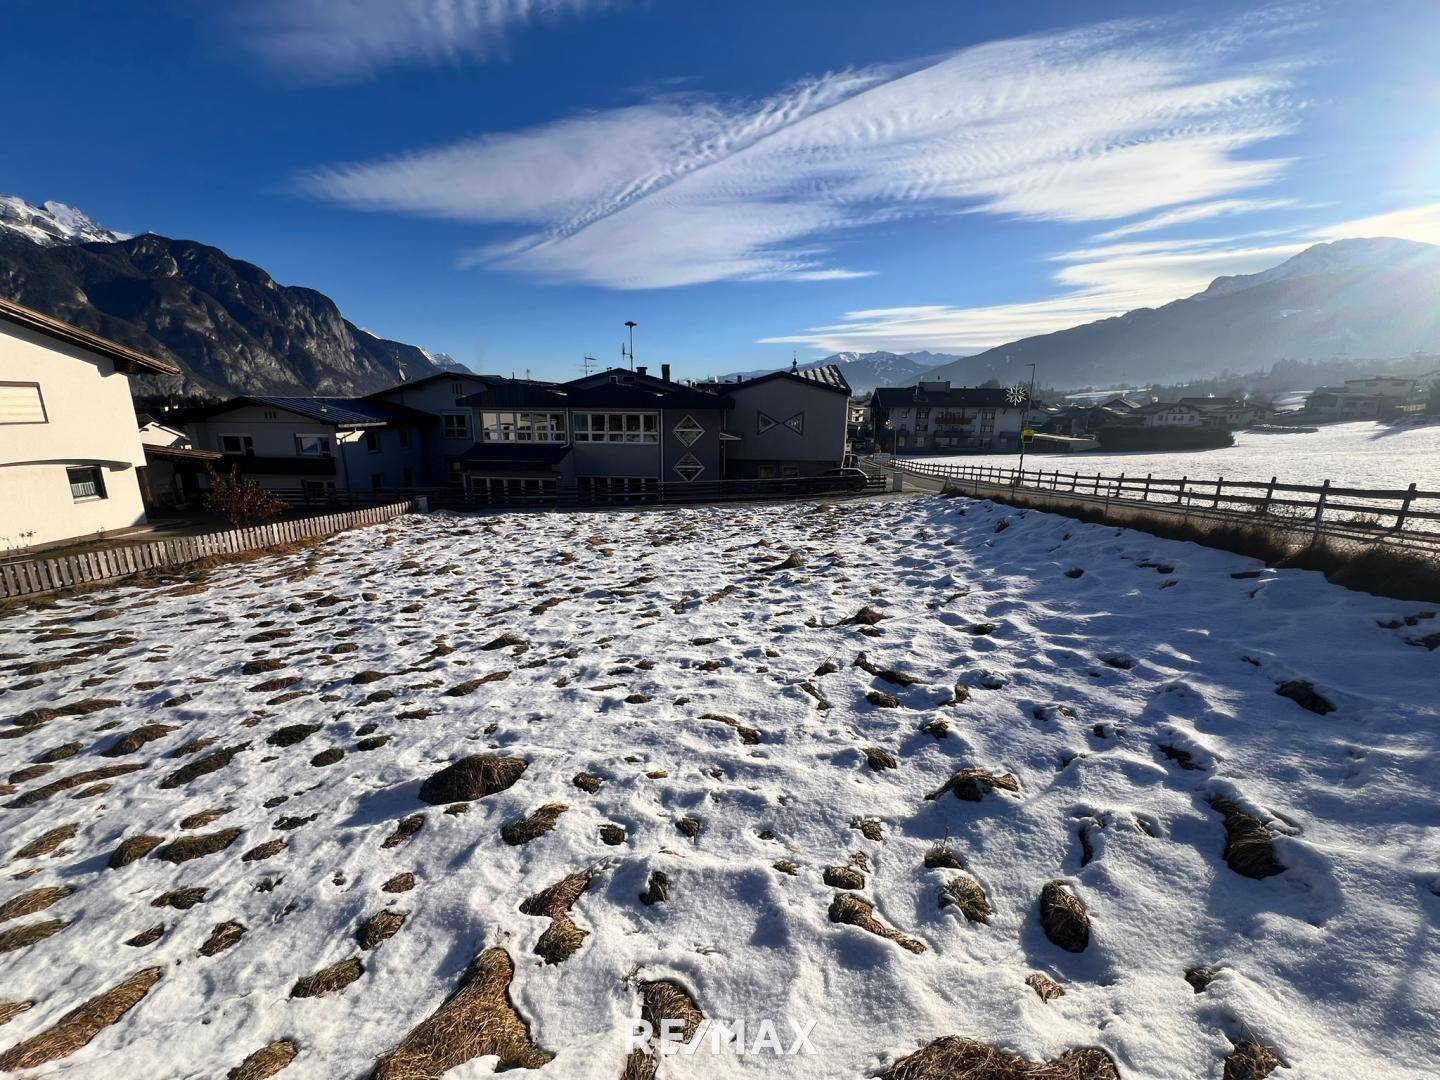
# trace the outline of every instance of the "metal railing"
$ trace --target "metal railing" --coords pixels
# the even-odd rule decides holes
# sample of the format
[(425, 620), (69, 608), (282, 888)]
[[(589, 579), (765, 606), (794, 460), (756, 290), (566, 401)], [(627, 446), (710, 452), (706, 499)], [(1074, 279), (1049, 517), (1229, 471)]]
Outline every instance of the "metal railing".
[(1319, 485), (1282, 483), (1276, 476), (1267, 481), (1158, 477), (1154, 475), (1087, 473), (1042, 469), (1018, 469), (987, 465), (893, 459), (889, 464), (908, 473), (939, 479), (958, 488), (980, 492), (1020, 491), (1082, 502), (1141, 506), (1158, 511), (1232, 519), (1353, 540), (1394, 540), (1428, 546), (1440, 546), (1440, 491), (1420, 490), (1415, 482), (1404, 488), (1379, 489), (1338, 486), (1328, 479)]

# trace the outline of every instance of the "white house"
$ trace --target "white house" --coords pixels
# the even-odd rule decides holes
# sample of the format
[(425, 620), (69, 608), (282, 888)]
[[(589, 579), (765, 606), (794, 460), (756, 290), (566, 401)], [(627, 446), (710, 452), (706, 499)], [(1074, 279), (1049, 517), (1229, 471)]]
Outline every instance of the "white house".
[(1199, 427), (1206, 423), (1205, 413), (1193, 405), (1175, 402), (1168, 403), (1159, 402), (1136, 409), (1133, 414), (1142, 418), (1145, 427)]
[(146, 463), (126, 376), (143, 373), (178, 375), (178, 368), (16, 304), (0, 299), (0, 550), (32, 547), (132, 527), (146, 522), (136, 470)]

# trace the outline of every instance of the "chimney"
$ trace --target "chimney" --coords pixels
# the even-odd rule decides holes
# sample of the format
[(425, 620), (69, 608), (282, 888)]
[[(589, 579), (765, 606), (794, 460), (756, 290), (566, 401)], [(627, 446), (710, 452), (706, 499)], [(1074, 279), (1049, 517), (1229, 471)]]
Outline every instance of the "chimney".
[(661, 363), (661, 379), (667, 382), (671, 381), (671, 367), (669, 363)]
[(647, 372), (646, 366), (639, 366), (635, 369), (637, 374), (641, 376), (645, 376)]

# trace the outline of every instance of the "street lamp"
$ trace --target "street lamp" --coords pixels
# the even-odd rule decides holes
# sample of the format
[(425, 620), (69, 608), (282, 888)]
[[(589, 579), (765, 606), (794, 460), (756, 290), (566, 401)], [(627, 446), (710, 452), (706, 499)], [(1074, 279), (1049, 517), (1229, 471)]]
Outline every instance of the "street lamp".
[(626, 321), (625, 325), (629, 331), (629, 349), (628, 356), (631, 370), (634, 371), (634, 355), (633, 351), (634, 329), (639, 324), (633, 321)]

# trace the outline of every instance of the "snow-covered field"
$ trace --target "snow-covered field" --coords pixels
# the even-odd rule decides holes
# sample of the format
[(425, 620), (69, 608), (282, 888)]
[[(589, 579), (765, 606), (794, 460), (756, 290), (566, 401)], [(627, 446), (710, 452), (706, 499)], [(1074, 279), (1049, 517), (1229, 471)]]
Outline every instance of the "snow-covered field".
[[(1314, 433), (1266, 433), (1238, 431), (1232, 447), (1204, 451), (1159, 453), (1113, 453), (1027, 454), (1026, 467), (1093, 474), (1143, 476), (1150, 473), (1158, 477), (1268, 481), (1273, 476), (1292, 484), (1318, 484), (1328, 479), (1336, 486), (1405, 489), (1412, 481), (1422, 490), (1440, 490), (1440, 423), (1386, 424), (1370, 421), (1323, 426)], [(926, 458), (931, 461), (994, 465), (1014, 469), (1018, 458), (1013, 453)]]
[[(498, 991), (512, 962), (509, 996), (534, 1045), (504, 1048), (552, 1077), (621, 1077), (630, 1022), (655, 983), (671, 979), (708, 1018), (776, 1023), (784, 1046), (811, 1020), (813, 1055), (679, 1056), (660, 1061), (659, 1077), (834, 1077), (872, 1076), (942, 1036), (962, 1035), (1041, 1061), (1089, 1046), (1109, 1053), (1122, 1077), (1219, 1077), (1234, 1041), (1265, 1043), (1300, 1077), (1415, 1077), (1440, 1073), (1440, 723), (1440, 620), (1422, 606), (1375, 598), (1229, 554), (984, 502), (927, 498), (654, 511), (413, 517), (339, 537), (312, 551), (214, 569), (198, 581), (93, 594), (0, 620), (3, 903), (31, 898), (0, 916), (0, 1066), (44, 1060), (56, 1047), (27, 1041), (61, 1023), (63, 1057), (22, 1076), (219, 1078), (257, 1049), (288, 1040), (298, 1052), (282, 1078), (362, 1077), (453, 993), (477, 953), (487, 974), (446, 1008), (480, 1008), (486, 1024), (427, 1026), (429, 1065), (379, 1076), (488, 1076), (495, 1029), (518, 1030)], [(449, 810), (420, 800), (422, 782), (452, 762), (482, 753), (527, 763), (509, 787)], [(534, 952), (551, 918), (521, 912), (528, 897), (580, 873), (569, 917), (585, 935), (569, 958), (547, 964)], [(1089, 944), (1067, 952), (1042, 927), (1039, 896), (1054, 880), (1089, 910)], [(75, 1007), (149, 968), (132, 1008), (61, 1021)], [(831, 918), (866, 907), (900, 942)], [(166, 845), (112, 868), (112, 853), (144, 834)], [(333, 966), (331, 992), (293, 997), (298, 980)], [(981, 922), (940, 901), (950, 885), (978, 917), (977, 885), (992, 913)], [(551, 831), (501, 829), (546, 806)], [(1039, 973), (1065, 990), (1047, 1001), (1026, 980)]]

